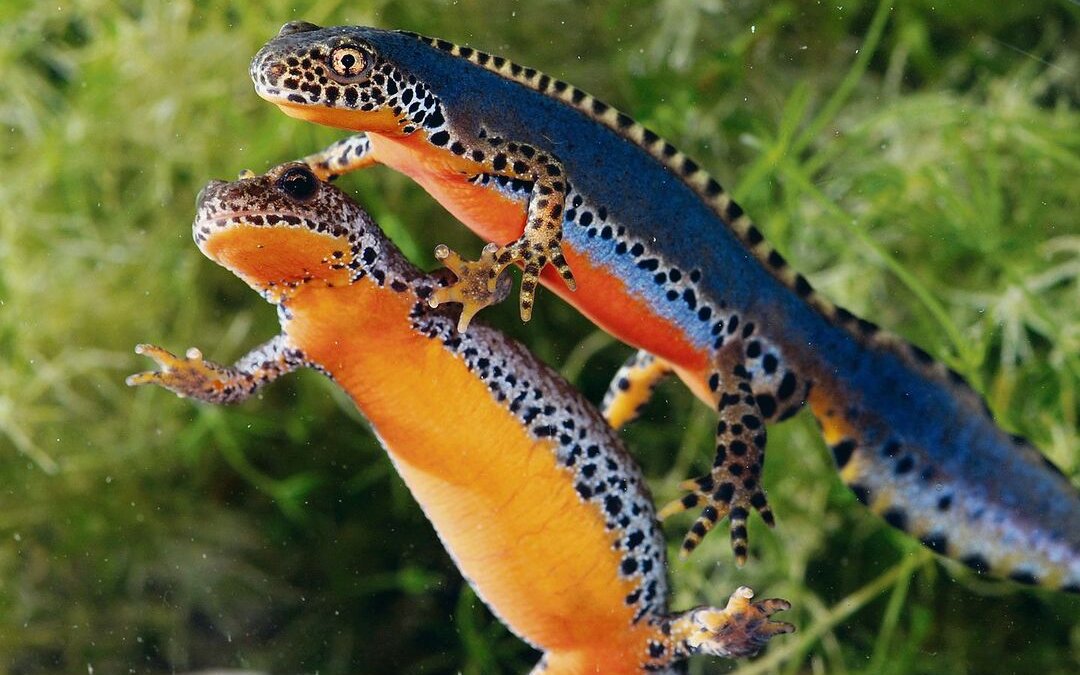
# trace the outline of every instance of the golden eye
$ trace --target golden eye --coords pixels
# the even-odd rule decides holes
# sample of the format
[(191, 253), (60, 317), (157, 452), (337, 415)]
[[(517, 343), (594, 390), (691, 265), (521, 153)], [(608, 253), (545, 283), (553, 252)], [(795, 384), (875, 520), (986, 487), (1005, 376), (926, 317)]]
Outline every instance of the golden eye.
[(335, 48), (330, 54), (329, 65), (335, 80), (345, 83), (355, 82), (367, 75), (372, 60), (368, 54), (359, 48), (346, 46)]

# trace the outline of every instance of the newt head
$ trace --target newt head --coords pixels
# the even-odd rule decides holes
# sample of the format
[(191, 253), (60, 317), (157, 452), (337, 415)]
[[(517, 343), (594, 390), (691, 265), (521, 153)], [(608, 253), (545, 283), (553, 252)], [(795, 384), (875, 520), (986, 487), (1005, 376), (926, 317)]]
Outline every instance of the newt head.
[(263, 47), (252, 60), (250, 74), (258, 95), (273, 103), (290, 116), (331, 126), (363, 130), (390, 135), (407, 135), (419, 128), (415, 113), (424, 102), (409, 85), (410, 77), (381, 55), (374, 43), (378, 36), (390, 33), (362, 27), (342, 27), (322, 28), (310, 23), (297, 21), (285, 24), (276, 36)]
[(316, 283), (326, 286), (347, 285), (377, 259), (385, 241), (367, 213), (339, 189), (317, 178), (305, 164), (291, 163), (276, 167), (263, 175), (256, 176), (246, 172), (234, 182), (211, 181), (197, 197), (197, 216), (193, 225), (193, 238), (205, 255), (236, 274), (272, 302), (278, 302), (306, 284)]

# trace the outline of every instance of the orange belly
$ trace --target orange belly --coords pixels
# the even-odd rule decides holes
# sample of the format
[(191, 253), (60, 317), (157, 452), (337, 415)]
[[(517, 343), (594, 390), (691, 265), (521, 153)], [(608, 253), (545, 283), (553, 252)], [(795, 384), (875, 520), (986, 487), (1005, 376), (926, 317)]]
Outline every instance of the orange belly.
[(464, 574), (494, 611), (517, 633), (542, 649), (594, 651), (599, 644), (633, 663), (644, 653), (646, 627), (631, 628), (632, 613), (623, 600), (632, 586), (620, 578), (612, 534), (605, 531), (601, 513), (578, 497), (568, 470), (557, 464), (550, 442), (532, 438), (521, 424), (492, 398), (486, 386), (437, 341), (416, 334), (407, 323), (412, 294), (375, 291), (367, 280), (349, 287), (310, 290), (289, 303), (294, 317), (287, 328), (291, 339), (312, 360), (326, 368), (354, 400), (373, 425), (399, 471)]
[[(579, 286), (575, 292), (569, 291), (553, 267), (547, 266), (541, 277), (543, 284), (581, 312), (596, 324), (622, 341), (655, 354), (674, 365), (682, 376), (699, 381), (690, 387), (706, 401), (711, 401), (705, 382), (708, 375), (709, 354), (693, 347), (678, 325), (656, 314), (643, 299), (631, 293), (624, 283), (604, 268), (594, 264), (587, 253), (564, 242), (564, 253)], [(518, 238), (524, 229), (526, 214), (523, 202), (510, 199), (495, 189), (471, 184), (466, 177), (480, 171), (479, 165), (447, 154), (416, 135), (399, 139), (369, 133), (378, 161), (413, 178), (454, 216), (485, 240), (505, 244)]]

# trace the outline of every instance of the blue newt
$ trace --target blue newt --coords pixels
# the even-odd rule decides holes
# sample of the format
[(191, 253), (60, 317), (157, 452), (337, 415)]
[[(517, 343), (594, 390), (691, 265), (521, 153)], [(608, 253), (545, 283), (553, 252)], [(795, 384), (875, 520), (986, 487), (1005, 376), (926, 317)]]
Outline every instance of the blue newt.
[[(524, 319), (531, 310), (536, 277), (615, 337), (642, 350), (617, 375), (609, 398), (611, 419), (626, 422), (657, 380), (672, 371), (718, 413), (715, 462), (709, 474), (685, 484), (689, 494), (660, 513), (703, 507), (682, 545), (686, 555), (718, 521), (728, 517), (735, 558), (741, 564), (747, 554), (746, 518), (755, 508), (771, 526), (773, 517), (761, 485), (767, 424), (790, 417), (809, 403), (846, 485), (875, 513), (938, 553), (963, 561), (975, 571), (1080, 592), (1080, 498), (1074, 486), (1030, 444), (999, 429), (982, 399), (961, 377), (916, 347), (827, 301), (770, 246), (738, 205), (697, 163), (628, 116), (559, 79), (478, 50), (411, 33), (363, 27), (323, 27), (293, 21), (259, 51), (249, 68), (257, 93), (293, 117), (362, 132), (304, 160), (323, 178), (381, 163), (411, 176), (469, 228), (496, 245), (477, 262), (456, 264), (457, 285), (435, 292), (433, 302), (462, 302), (461, 328), (478, 308), (497, 299), (494, 285), (523, 246), (537, 254), (525, 260), (520, 302)], [(576, 293), (567, 286), (567, 266), (542, 267), (558, 252), (573, 271)]]
[[(241, 402), (275, 379), (302, 366), (318, 369), (344, 388), (365, 416), (466, 579), (499, 618), (518, 635), (545, 653), (535, 672), (566, 674), (672, 672), (668, 667), (696, 653), (736, 658), (755, 654), (771, 637), (794, 629), (768, 617), (790, 606), (779, 598), (753, 602), (751, 589), (739, 587), (723, 609), (702, 607), (678, 614), (667, 613), (665, 546), (644, 479), (615, 432), (578, 392), (519, 344), (485, 325), (460, 334), (447, 310), (428, 307), (430, 294), (449, 283), (446, 274), (426, 275), (411, 265), (359, 206), (334, 186), (321, 181), (303, 164), (285, 164), (262, 176), (249, 175), (231, 183), (213, 182), (201, 192), (193, 236), (204, 254), (236, 274), (278, 308), (282, 332), (229, 367), (212, 363), (194, 349), (181, 358), (148, 344), (136, 351), (154, 358), (164, 370), (130, 376), (128, 384), (158, 384), (186, 397), (217, 404)], [(504, 281), (497, 291), (504, 296), (510, 289)]]

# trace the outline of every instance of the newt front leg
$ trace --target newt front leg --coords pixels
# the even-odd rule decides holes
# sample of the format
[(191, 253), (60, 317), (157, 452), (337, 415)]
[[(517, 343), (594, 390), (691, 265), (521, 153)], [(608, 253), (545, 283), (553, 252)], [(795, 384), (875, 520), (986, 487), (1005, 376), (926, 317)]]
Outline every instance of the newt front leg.
[[(471, 316), (490, 303), (500, 276), (509, 265), (521, 263), (523, 270), (520, 298), (520, 311), (523, 322), (530, 319), (541, 272), (548, 263), (554, 265), (570, 290), (576, 290), (576, 283), (562, 251), (562, 228), (568, 184), (561, 164), (557, 159), (526, 144), (489, 136), (482, 131), (467, 143), (452, 138), (445, 129), (429, 135), (428, 140), (433, 145), (446, 147), (452, 155), (461, 157), (453, 165), (460, 164), (459, 173), (462, 180), (482, 175), (511, 179), (529, 186), (524, 230), (518, 239), (497, 248), (493, 256), (486, 255), (463, 269), (454, 269), (459, 283), (433, 297), (435, 303), (458, 302), (463, 303), (463, 315)], [(367, 134), (358, 134), (337, 142), (320, 152), (307, 156), (303, 160), (321, 179), (331, 179), (351, 171), (366, 168), (379, 162), (377, 151)], [(487, 288), (487, 294), (476, 291)], [(487, 297), (478, 302), (478, 295)]]
[(242, 402), (254, 394), (263, 386), (286, 374), (306, 365), (301, 353), (288, 345), (285, 335), (279, 335), (249, 352), (231, 367), (205, 360), (197, 348), (190, 348), (182, 358), (156, 346), (142, 343), (135, 348), (136, 353), (153, 358), (163, 370), (142, 372), (129, 376), (125, 382), (130, 386), (154, 384), (167, 388), (180, 396), (216, 404), (228, 404)]
[(346, 173), (367, 168), (378, 163), (370, 140), (366, 134), (360, 133), (338, 141), (319, 152), (307, 156), (299, 161), (308, 165), (318, 178), (322, 180), (332, 180)]

